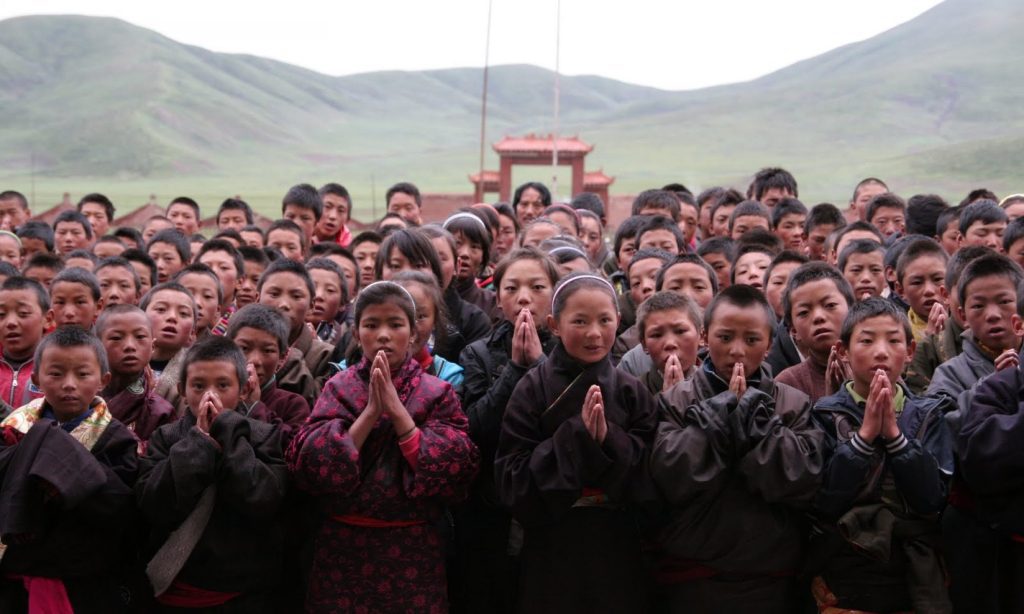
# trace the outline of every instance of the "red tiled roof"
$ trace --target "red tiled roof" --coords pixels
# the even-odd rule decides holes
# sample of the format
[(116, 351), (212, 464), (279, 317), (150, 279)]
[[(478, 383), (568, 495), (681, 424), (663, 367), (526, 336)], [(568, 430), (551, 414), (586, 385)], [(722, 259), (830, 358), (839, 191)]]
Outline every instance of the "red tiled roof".
[(45, 211), (31, 217), (32, 220), (42, 221), (52, 226), (59, 214), (65, 211), (71, 210), (75, 210), (76, 206), (69, 204), (63, 203), (59, 203)]
[(152, 217), (166, 214), (166, 208), (152, 203), (148, 203), (140, 207), (121, 216), (114, 219), (111, 223), (111, 228), (126, 227), (132, 227), (141, 230), (142, 226)]
[[(500, 175), (498, 171), (491, 171), (485, 170), (483, 173), (484, 183), (498, 183), (500, 180)], [(474, 184), (478, 183), (480, 179), (480, 173), (474, 173), (469, 176), (470, 182)]]
[[(493, 144), (493, 148), (497, 153), (526, 152), (533, 153), (552, 152), (555, 141), (551, 135), (539, 136), (531, 133), (523, 137), (505, 137), (500, 141)], [(593, 150), (593, 146), (574, 136), (572, 137), (561, 137), (557, 138), (558, 151), (566, 153), (588, 153)]]
[(583, 182), (584, 187), (595, 187), (611, 185), (616, 179), (603, 173), (603, 170), (599, 170), (594, 172), (585, 172)]

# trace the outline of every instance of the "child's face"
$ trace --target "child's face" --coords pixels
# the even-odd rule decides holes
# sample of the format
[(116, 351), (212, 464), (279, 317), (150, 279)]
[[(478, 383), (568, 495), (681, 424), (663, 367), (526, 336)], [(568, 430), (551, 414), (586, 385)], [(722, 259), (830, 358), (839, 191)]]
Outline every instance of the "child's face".
[(513, 218), (503, 215), (499, 215), (499, 233), (498, 238), (492, 245), (492, 251), (495, 251), (499, 256), (503, 256), (512, 250), (515, 244), (517, 236), (517, 232)]
[(178, 251), (172, 244), (163, 242), (156, 242), (149, 246), (148, 251), (148, 255), (156, 262), (158, 282), (163, 283), (174, 277), (186, 264), (182, 259)]
[(833, 346), (839, 339), (842, 323), (846, 316), (849, 308), (847, 301), (839, 291), (834, 281), (829, 279), (820, 279), (798, 286), (790, 294), (791, 308), (792, 332), (801, 344), (820, 358), (827, 358)]
[(523, 309), (529, 310), (537, 327), (545, 326), (550, 309), (553, 287), (549, 277), (540, 263), (531, 259), (523, 259), (512, 264), (507, 268), (498, 288), (496, 288), (498, 301), (503, 314), (507, 320), (514, 322)]
[(314, 212), (310, 209), (293, 204), (289, 204), (284, 207), (283, 214), (283, 218), (290, 220), (299, 226), (306, 237), (313, 237), (317, 221)]
[(973, 246), (975, 245), (987, 247), (1001, 253), (1002, 251), (1002, 237), (1007, 225), (1005, 221), (992, 222), (987, 224), (981, 221), (977, 221), (969, 227), (962, 239), (961, 246)]
[(162, 290), (153, 295), (145, 311), (151, 322), (154, 336), (154, 347), (173, 353), (190, 344), (194, 337), (194, 320), (195, 316), (191, 297), (174, 290)]
[(576, 272), (591, 272), (590, 262), (586, 258), (578, 257), (578, 258), (557, 264), (557, 265), (561, 278)]
[(356, 294), (356, 284), (359, 274), (356, 264), (347, 257), (336, 254), (327, 256), (328, 259), (336, 263), (341, 268), (345, 275), (345, 283), (348, 297), (354, 297)]
[(259, 303), (275, 308), (289, 320), (291, 341), (295, 339), (300, 334), (312, 302), (312, 298), (305, 282), (299, 275), (291, 272), (278, 272), (266, 278), (259, 296)]
[(1007, 205), (1004, 209), (1008, 217), (1008, 221), (1011, 222), (1020, 217), (1024, 217), (1024, 202), (1018, 202), (1013, 204)]
[(897, 233), (901, 233), (905, 231), (905, 214), (901, 208), (885, 207), (876, 210), (874, 216), (869, 222), (873, 225), (882, 233), (883, 237), (888, 238)]
[(82, 284), (66, 281), (62, 281), (53, 285), (50, 293), (51, 299), (51, 317), (57, 326), (75, 325), (88, 329), (93, 325), (100, 309), (102, 308), (102, 297), (99, 304), (93, 299), (92, 291)]
[(474, 279), (480, 273), (483, 262), (483, 248), (481, 244), (470, 240), (463, 232), (456, 232), (454, 235), (456, 242), (458, 264), (457, 267), (457, 275), (461, 280)]
[(623, 272), (629, 271), (629, 263), (637, 251), (636, 244), (636, 237), (623, 238), (620, 244), (620, 248), (617, 255), (617, 259), (618, 269)]
[(1007, 252), (1007, 256), (1009, 257), (1023, 267), (1024, 267), (1024, 238), (1021, 238), (1011, 244)]
[(724, 289), (730, 285), (731, 269), (731, 263), (724, 253), (715, 252), (705, 254), (702, 258), (713, 269), (718, 280), (718, 285), (719, 289)]
[(358, 264), (359, 274), (360, 286), (364, 287), (375, 281), (374, 269), (376, 258), (380, 248), (380, 245), (372, 241), (364, 241), (356, 246), (352, 252)]
[(860, 300), (881, 295), (886, 285), (885, 271), (883, 253), (876, 251), (869, 254), (851, 254), (847, 260), (843, 275), (853, 288), (855, 300)]
[(569, 355), (583, 363), (595, 363), (604, 359), (609, 353), (615, 341), (619, 318), (616, 304), (609, 292), (601, 289), (585, 287), (576, 290), (568, 296), (558, 318), (548, 317), (549, 328), (561, 341)]
[(299, 262), (303, 262), (303, 252), (301, 239), (296, 233), (291, 230), (280, 228), (269, 232), (267, 236), (267, 241), (269, 246), (277, 248), (282, 254), (286, 258)]
[(588, 216), (583, 216), (580, 223), (581, 227), (581, 240), (590, 259), (595, 262), (603, 243), (601, 232), (600, 223), (596, 220)]
[(238, 283), (238, 271), (236, 267), (234, 258), (227, 252), (213, 250), (205, 253), (200, 257), (199, 261), (204, 264), (208, 265), (215, 273), (220, 281), (224, 296), (224, 306), (230, 305), (233, 302)]
[(27, 358), (31, 356), (44, 333), (47, 323), (35, 292), (29, 289), (0, 291), (0, 334), (2, 334), (2, 346), (5, 354), (16, 359)]
[(775, 266), (772, 270), (767, 280), (767, 284), (765, 288), (765, 294), (777, 317), (781, 319), (783, 314), (782, 305), (782, 300), (786, 285), (791, 274), (795, 270), (801, 265), (797, 262), (784, 262)]
[(52, 346), (43, 352), (36, 370), (32, 376), (33, 383), (42, 390), (47, 403), (51, 406), (58, 417), (64, 419), (80, 415), (89, 407), (92, 401), (109, 381), (111, 374), (101, 372), (99, 361), (93, 348), (86, 346), (67, 347), (61, 348)]
[(411, 348), (411, 354), (416, 355), (426, 345), (434, 330), (436, 315), (435, 305), (421, 285), (413, 283), (406, 286), (414, 301), (416, 312), (415, 339)]
[(728, 303), (721, 303), (716, 307), (708, 329), (705, 334), (711, 360), (718, 375), (729, 382), (735, 363), (742, 363), (745, 373), (748, 378), (756, 374), (767, 355), (771, 342), (771, 329), (768, 315), (760, 305), (741, 307)]
[(853, 230), (842, 235), (834, 247), (830, 256), (830, 264), (837, 265), (839, 255), (847, 245), (856, 240), (865, 239), (881, 243), (876, 234), (867, 230)]
[(765, 230), (770, 230), (768, 220), (758, 215), (740, 216), (735, 219), (731, 233), (731, 238), (737, 241), (746, 231), (756, 228), (762, 228)]
[(663, 279), (662, 290), (672, 292), (692, 298), (702, 309), (708, 305), (713, 297), (711, 281), (705, 268), (699, 265), (691, 263), (680, 263), (673, 265), (665, 271)]
[(90, 241), (86, 234), (85, 228), (78, 222), (65, 221), (57, 224), (54, 231), (55, 242), (55, 246), (58, 252), (64, 255), (68, 254), (77, 249), (86, 249)]
[(253, 365), (261, 386), (265, 386), (272, 376), (283, 367), (286, 356), (281, 354), (278, 339), (265, 330), (249, 327), (240, 327), (236, 333), (233, 340), (245, 356), (248, 363)]
[(99, 283), (104, 307), (120, 304), (137, 304), (139, 297), (137, 293), (133, 272), (121, 266), (108, 266), (99, 270), (96, 274)]
[[(447, 288), (456, 274), (456, 256), (447, 240), (443, 238), (432, 238), (431, 242), (435, 249), (440, 264), (442, 277), (440, 281), (443, 288)], [(420, 270), (427, 273), (431, 273), (429, 265), (425, 263), (420, 268), (413, 267), (401, 252), (397, 248), (393, 248), (387, 263), (382, 272), (384, 279), (390, 279), (396, 270)], [(402, 268), (396, 269), (396, 265)]]
[(794, 213), (783, 216), (775, 230), (775, 234), (783, 241), (785, 248), (801, 252), (803, 248), (804, 223), (807, 215)]
[(31, 267), (25, 270), (24, 275), (30, 279), (34, 280), (43, 285), (43, 287), (49, 290), (53, 280), (59, 272), (47, 267)]
[(944, 286), (946, 262), (936, 256), (918, 257), (910, 262), (905, 268), (902, 282), (897, 284), (896, 289), (907, 301), (913, 311), (922, 318), (927, 319), (934, 304), (941, 301), (945, 290)]
[(677, 225), (683, 233), (686, 243), (690, 244), (696, 232), (700, 215), (696, 207), (687, 203), (680, 203), (680, 219)]
[(65, 258), (65, 268), (80, 268), (90, 272), (92, 272), (94, 268), (94, 264), (92, 260), (88, 258), (74, 258)]
[(676, 235), (669, 230), (665, 229), (657, 229), (644, 232), (639, 238), (640, 242), (638, 248), (641, 249), (659, 249), (674, 255), (679, 253), (679, 247), (676, 239)]
[(176, 227), (174, 223), (168, 220), (162, 219), (155, 219), (150, 221), (144, 226), (142, 234), (144, 244), (148, 244), (151, 239), (158, 233), (163, 230), (171, 229)]
[(331, 321), (336, 317), (341, 304), (342, 288), (338, 276), (329, 270), (321, 269), (310, 269), (309, 273), (314, 283), (315, 291), (313, 305), (307, 316), (308, 321), (315, 324), (325, 321)]
[(849, 348), (840, 342), (839, 349), (840, 357), (848, 360), (852, 371), (855, 390), (866, 398), (872, 380), (876, 371), (881, 370), (885, 373), (891, 382), (895, 382), (902, 374), (905, 364), (912, 358), (915, 346), (913, 341), (909, 340), (903, 325), (891, 316), (881, 315), (863, 321), (855, 326), (851, 334)]
[(151, 279), (152, 271), (146, 264), (135, 261), (129, 261), (139, 277), (140, 283), (139, 295), (140, 300), (152, 287)]
[(736, 261), (734, 273), (735, 283), (739, 285), (748, 285), (760, 289), (764, 289), (764, 275), (771, 262), (771, 257), (767, 254), (760, 252), (750, 252), (742, 256)]
[(98, 259), (102, 259), (121, 255), (127, 248), (121, 243), (109, 241), (105, 241), (95, 244), (92, 251)]
[(21, 239), (24, 252), (24, 258), (26, 261), (33, 255), (37, 253), (49, 253), (45, 241), (42, 239), (30, 237), (26, 237)]
[(179, 283), (189, 291), (195, 301), (198, 312), (196, 328), (199, 331), (210, 329), (217, 323), (220, 315), (217, 282), (208, 275), (201, 273), (188, 273), (180, 277)]
[(218, 395), (225, 410), (233, 410), (238, 407), (241, 391), (241, 387), (235, 365), (227, 360), (211, 360), (207, 361), (197, 361), (188, 365), (185, 375), (181, 382), (182, 392), (190, 409), (194, 415), (198, 412), (202, 399), (207, 391), (211, 391)]
[(561, 211), (553, 211), (547, 216), (561, 228), (562, 233), (573, 237), (576, 233), (574, 220), (570, 216), (569, 214)]
[(826, 256), (824, 249), (827, 238), (835, 229), (835, 224), (820, 224), (812, 228), (806, 238), (806, 252), (808, 257), (812, 260), (825, 260)]
[(676, 355), (685, 371), (696, 364), (696, 358), (700, 342), (700, 334), (697, 327), (682, 310), (674, 309), (649, 313), (646, 319), (643, 346), (659, 371), (664, 371), (665, 365), (670, 356)]
[(236, 307), (240, 308), (246, 305), (254, 303), (258, 300), (258, 282), (266, 267), (258, 263), (247, 261), (244, 264), (244, 274), (238, 283), (238, 289), (235, 296)]
[(251, 231), (240, 231), (244, 245), (259, 248), (263, 248), (265, 245), (265, 237), (261, 232)]
[(991, 350), (999, 352), (1006, 349), (1019, 347), (1020, 341), (1019, 335), (1020, 318), (1017, 314), (1016, 290), (1011, 280), (1004, 275), (991, 275), (974, 279), (967, 286), (965, 290), (966, 297), (961, 297), (961, 316), (977, 341)]
[(936, 238), (947, 254), (952, 255), (959, 249), (961, 241), (959, 230), (959, 220), (955, 218), (950, 220), (940, 236)]
[(728, 225), (729, 220), (736, 205), (731, 206), (722, 206), (715, 210), (712, 220), (712, 231), (714, 236), (725, 237), (730, 236)]
[(151, 359), (153, 346), (153, 339), (149, 318), (143, 313), (126, 313), (110, 316), (100, 338), (108, 355), (111, 372), (120, 376), (134, 376), (142, 372)]
[(544, 223), (539, 223), (531, 227), (522, 234), (522, 246), (527, 247), (538, 247), (544, 241), (558, 235), (561, 230), (557, 225)]
[(219, 213), (217, 219), (217, 226), (220, 231), (231, 229), (239, 231), (247, 224), (245, 214), (242, 210), (236, 209), (226, 209)]
[(20, 269), (23, 261), (22, 250), (17, 241), (9, 235), (0, 235), (0, 260), (12, 264), (15, 268)]
[(372, 360), (379, 351), (384, 351), (393, 372), (401, 366), (411, 349), (414, 333), (407, 314), (400, 306), (391, 301), (368, 305), (361, 313), (356, 335), (364, 356)]
[(628, 270), (630, 290), (631, 297), (637, 307), (645, 301), (655, 290), (655, 282), (657, 274), (663, 263), (660, 259), (654, 258), (646, 258), (633, 263)]
[(172, 204), (168, 209), (167, 216), (175, 228), (187, 236), (194, 234), (198, 231), (198, 227), (199, 221), (193, 208), (186, 204)]

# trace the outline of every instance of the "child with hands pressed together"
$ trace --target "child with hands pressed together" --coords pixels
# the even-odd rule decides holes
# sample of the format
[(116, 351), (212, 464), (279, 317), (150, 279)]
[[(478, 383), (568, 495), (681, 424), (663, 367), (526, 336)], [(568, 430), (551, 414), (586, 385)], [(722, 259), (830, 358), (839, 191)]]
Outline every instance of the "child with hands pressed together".
[(355, 335), (362, 348), (362, 361), (329, 379), (307, 423), (299, 431), (288, 450), (289, 465), (300, 489), (320, 498), (327, 517), (320, 527), (314, 552), (312, 578), (306, 606), (308, 612), (349, 611), (444, 611), (447, 607), (445, 574), (441, 540), (435, 524), (446, 505), (461, 500), (478, 467), (478, 452), (466, 433), (467, 423), (451, 385), (424, 373), (419, 363), (409, 355), (416, 319), (414, 302), (408, 291), (393, 282), (378, 282), (365, 287), (357, 298), (354, 315)]
[(613, 368), (610, 355), (619, 321), (613, 287), (602, 277), (578, 273), (561, 280), (554, 293), (547, 326), (560, 341), (546, 358), (521, 378), (507, 404), (495, 461), (495, 477), (498, 495), (524, 529), (518, 609), (524, 612), (590, 611), (595, 612), (643, 611), (648, 599), (647, 576), (642, 559), (636, 512), (654, 497), (645, 468), (656, 421), (654, 401), (646, 387), (634, 377)]
[(703, 324), (701, 313), (696, 303), (689, 297), (669, 291), (663, 291), (655, 294), (642, 304), (638, 312), (638, 326), (640, 331), (642, 347), (651, 360), (651, 367), (641, 379), (647, 386), (652, 395), (656, 395), (692, 375), (696, 368), (699, 348), (702, 342)]

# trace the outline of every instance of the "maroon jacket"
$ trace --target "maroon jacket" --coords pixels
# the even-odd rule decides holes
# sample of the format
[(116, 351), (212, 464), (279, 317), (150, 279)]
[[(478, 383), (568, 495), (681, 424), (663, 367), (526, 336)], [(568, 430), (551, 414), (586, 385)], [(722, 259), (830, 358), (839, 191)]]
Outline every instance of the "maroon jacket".
[[(174, 406), (154, 391), (155, 377), (147, 366), (145, 371), (136, 382), (119, 392), (113, 393), (107, 388), (100, 393), (112, 415), (125, 425), (141, 442), (147, 442), (154, 431), (161, 426), (173, 422), (176, 418)], [(140, 447), (140, 454), (146, 448)]]
[(256, 403), (249, 409), (248, 416), (259, 421), (279, 426), (282, 436), (282, 446), (286, 447), (298, 430), (305, 424), (310, 412), (309, 405), (301, 395), (281, 389), (277, 385), (275, 378), (261, 389), (261, 400)]

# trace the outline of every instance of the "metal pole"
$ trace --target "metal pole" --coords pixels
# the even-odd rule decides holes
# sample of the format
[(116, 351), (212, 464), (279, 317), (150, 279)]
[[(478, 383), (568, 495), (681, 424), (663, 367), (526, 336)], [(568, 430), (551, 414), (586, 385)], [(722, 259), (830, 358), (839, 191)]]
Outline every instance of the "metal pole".
[(493, 0), (488, 0), (488, 6), (485, 50), (485, 59), (483, 73), (483, 82), (480, 137), (479, 168), (479, 177), (480, 185), (479, 190), (482, 201), (484, 196), (484, 175), (486, 132), (487, 101), (488, 93), (489, 59), (489, 47), (490, 43), (492, 10)]
[(555, 69), (554, 96), (554, 131), (552, 137), (552, 191), (553, 200), (557, 199), (558, 144), (559, 120), (560, 84), (560, 8), (561, 0), (557, 0), (556, 5), (556, 46)]

